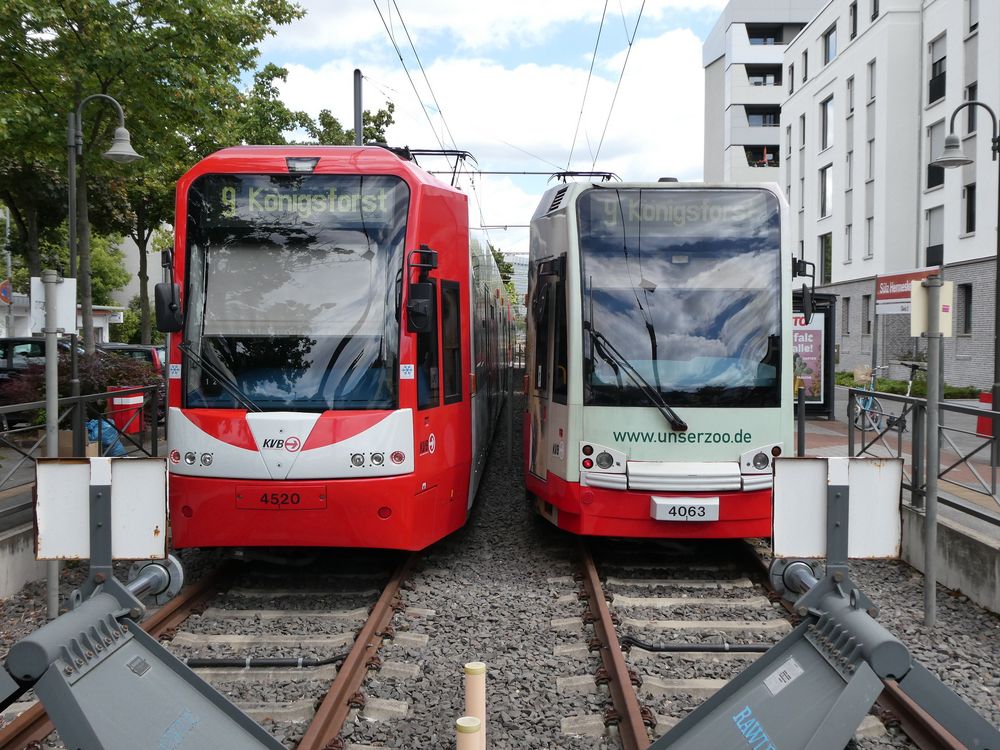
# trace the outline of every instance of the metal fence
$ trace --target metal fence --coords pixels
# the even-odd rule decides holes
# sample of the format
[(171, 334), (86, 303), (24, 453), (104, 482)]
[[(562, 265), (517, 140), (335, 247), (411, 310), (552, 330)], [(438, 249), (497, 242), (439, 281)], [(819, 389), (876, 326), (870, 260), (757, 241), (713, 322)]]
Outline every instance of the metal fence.
[[(165, 433), (165, 425), (161, 425), (160, 384), (58, 399), (58, 424), (65, 441), (61, 440), (60, 452), (73, 457), (91, 455), (159, 455), (159, 443)], [(0, 492), (33, 481), (35, 460), (48, 454), (45, 423), (38, 424), (34, 418), (47, 406), (45, 400), (0, 407), (0, 449), (5, 454), (0, 462)]]

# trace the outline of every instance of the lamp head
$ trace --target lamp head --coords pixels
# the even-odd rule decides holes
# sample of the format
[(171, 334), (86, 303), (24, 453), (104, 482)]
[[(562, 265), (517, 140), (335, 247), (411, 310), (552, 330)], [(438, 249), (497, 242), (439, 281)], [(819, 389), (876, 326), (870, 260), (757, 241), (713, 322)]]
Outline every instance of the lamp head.
[(963, 166), (972, 163), (973, 159), (969, 158), (963, 152), (960, 137), (953, 132), (947, 135), (945, 139), (944, 149), (941, 155), (931, 162), (932, 165), (945, 168), (951, 168)]
[(138, 160), (143, 158), (141, 155), (135, 152), (131, 145), (129, 132), (123, 127), (118, 127), (115, 131), (114, 138), (111, 147), (103, 155), (104, 158), (120, 163), (126, 163)]

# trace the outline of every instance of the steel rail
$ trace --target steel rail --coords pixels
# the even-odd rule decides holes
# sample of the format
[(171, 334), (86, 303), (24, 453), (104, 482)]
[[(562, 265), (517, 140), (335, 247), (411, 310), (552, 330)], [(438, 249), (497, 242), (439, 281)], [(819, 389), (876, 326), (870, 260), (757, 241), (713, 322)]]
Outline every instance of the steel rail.
[(609, 678), (609, 686), (614, 707), (619, 718), (619, 734), (624, 750), (643, 750), (651, 745), (642, 714), (642, 709), (635, 691), (632, 686), (631, 677), (623, 655), (612, 618), (592, 555), (585, 542), (581, 540), (578, 544), (583, 566), (584, 584), (590, 610), (594, 619), (593, 626), (600, 645), (600, 652), (605, 671)]
[(352, 707), (351, 703), (359, 690), (369, 667), (370, 659), (376, 655), (384, 638), (389, 637), (387, 629), (398, 602), (401, 585), (408, 577), (417, 557), (415, 552), (405, 556), (385, 587), (358, 635), (349, 654), (343, 663), (296, 750), (323, 750), (334, 747), (344, 723)]
[[(162, 607), (153, 613), (141, 623), (141, 628), (154, 637), (159, 638), (174, 629), (222, 588), (226, 587), (235, 573), (236, 565), (231, 562), (210, 572), (196, 583), (188, 587)], [(44, 739), (56, 730), (40, 701), (36, 703), (0, 730), (0, 750), (36, 750)]]
[[(894, 679), (883, 679), (884, 689), (876, 700), (876, 705), (880, 708), (882, 713), (887, 713), (898, 720), (900, 726), (909, 739), (915, 743), (921, 750), (967, 750), (966, 746), (960, 742), (932, 716), (925, 711), (906, 694)], [(747, 556), (754, 560), (766, 588), (774, 595), (774, 590), (770, 583), (767, 565), (763, 558), (751, 545), (746, 544)], [(780, 604), (790, 613), (794, 613), (794, 604), (781, 597)]]

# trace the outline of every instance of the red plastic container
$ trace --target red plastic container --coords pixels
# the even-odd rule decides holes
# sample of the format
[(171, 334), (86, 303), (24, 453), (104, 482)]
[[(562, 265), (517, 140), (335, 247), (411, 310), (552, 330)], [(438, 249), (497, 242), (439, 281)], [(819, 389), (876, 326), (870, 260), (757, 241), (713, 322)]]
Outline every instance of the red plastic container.
[[(978, 417), (976, 430), (978, 434), (992, 437), (993, 433), (992, 424), (992, 419), (988, 417)], [(979, 402), (987, 408), (992, 409), (992, 393), (984, 391), (979, 394)]]
[[(144, 398), (141, 392), (126, 396), (112, 397), (108, 414), (114, 425), (123, 434), (135, 434), (143, 431), (143, 420), (142, 407)], [(109, 386), (108, 391), (120, 391), (129, 390), (133, 387), (125, 386)]]

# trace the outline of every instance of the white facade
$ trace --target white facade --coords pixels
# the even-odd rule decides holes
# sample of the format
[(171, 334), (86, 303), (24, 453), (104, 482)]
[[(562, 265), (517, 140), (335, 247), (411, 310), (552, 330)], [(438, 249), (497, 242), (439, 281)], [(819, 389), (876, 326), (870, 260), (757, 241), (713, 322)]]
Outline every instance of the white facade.
[[(837, 318), (842, 370), (872, 359), (872, 323), (875, 276), (942, 264), (944, 277), (955, 281), (955, 337), (945, 341), (946, 382), (986, 387), (992, 380), (997, 239), (998, 173), (1000, 163), (991, 159), (991, 118), (983, 108), (974, 105), (975, 121), (970, 127), (967, 108), (954, 121), (966, 154), (975, 160), (968, 166), (946, 170), (929, 166), (942, 150), (955, 108), (972, 97), (997, 110), (1000, 105), (1000, 2), (980, 0), (831, 0), (786, 48), (784, 64), (786, 85), (781, 117), (781, 181), (793, 210), (792, 236), (803, 258), (817, 263), (817, 285), (839, 296)], [(908, 319), (879, 321), (879, 363), (919, 356), (921, 342), (908, 336)], [(804, 81), (800, 70), (806, 54), (810, 65)], [(836, 34), (835, 50), (829, 44), (831, 30)], [(791, 66), (797, 69), (793, 80), (788, 81)]]
[(820, 0), (731, 0), (710, 33), (703, 47), (703, 65), (705, 69), (705, 111), (704, 180), (714, 182), (779, 182), (780, 105), (784, 96), (783, 79), (783, 57), (787, 44), (813, 15), (820, 5)]
[(918, 244), (919, 224), (917, 217), (920, 135), (920, 69), (913, 63), (920, 49), (920, 0), (881, 0), (879, 16), (872, 20), (871, 0), (831, 0), (786, 49), (785, 71), (795, 70), (782, 106), (782, 147), (784, 158), (780, 179), (793, 210), (792, 239), (801, 256), (816, 263), (818, 286), (923, 266)]

